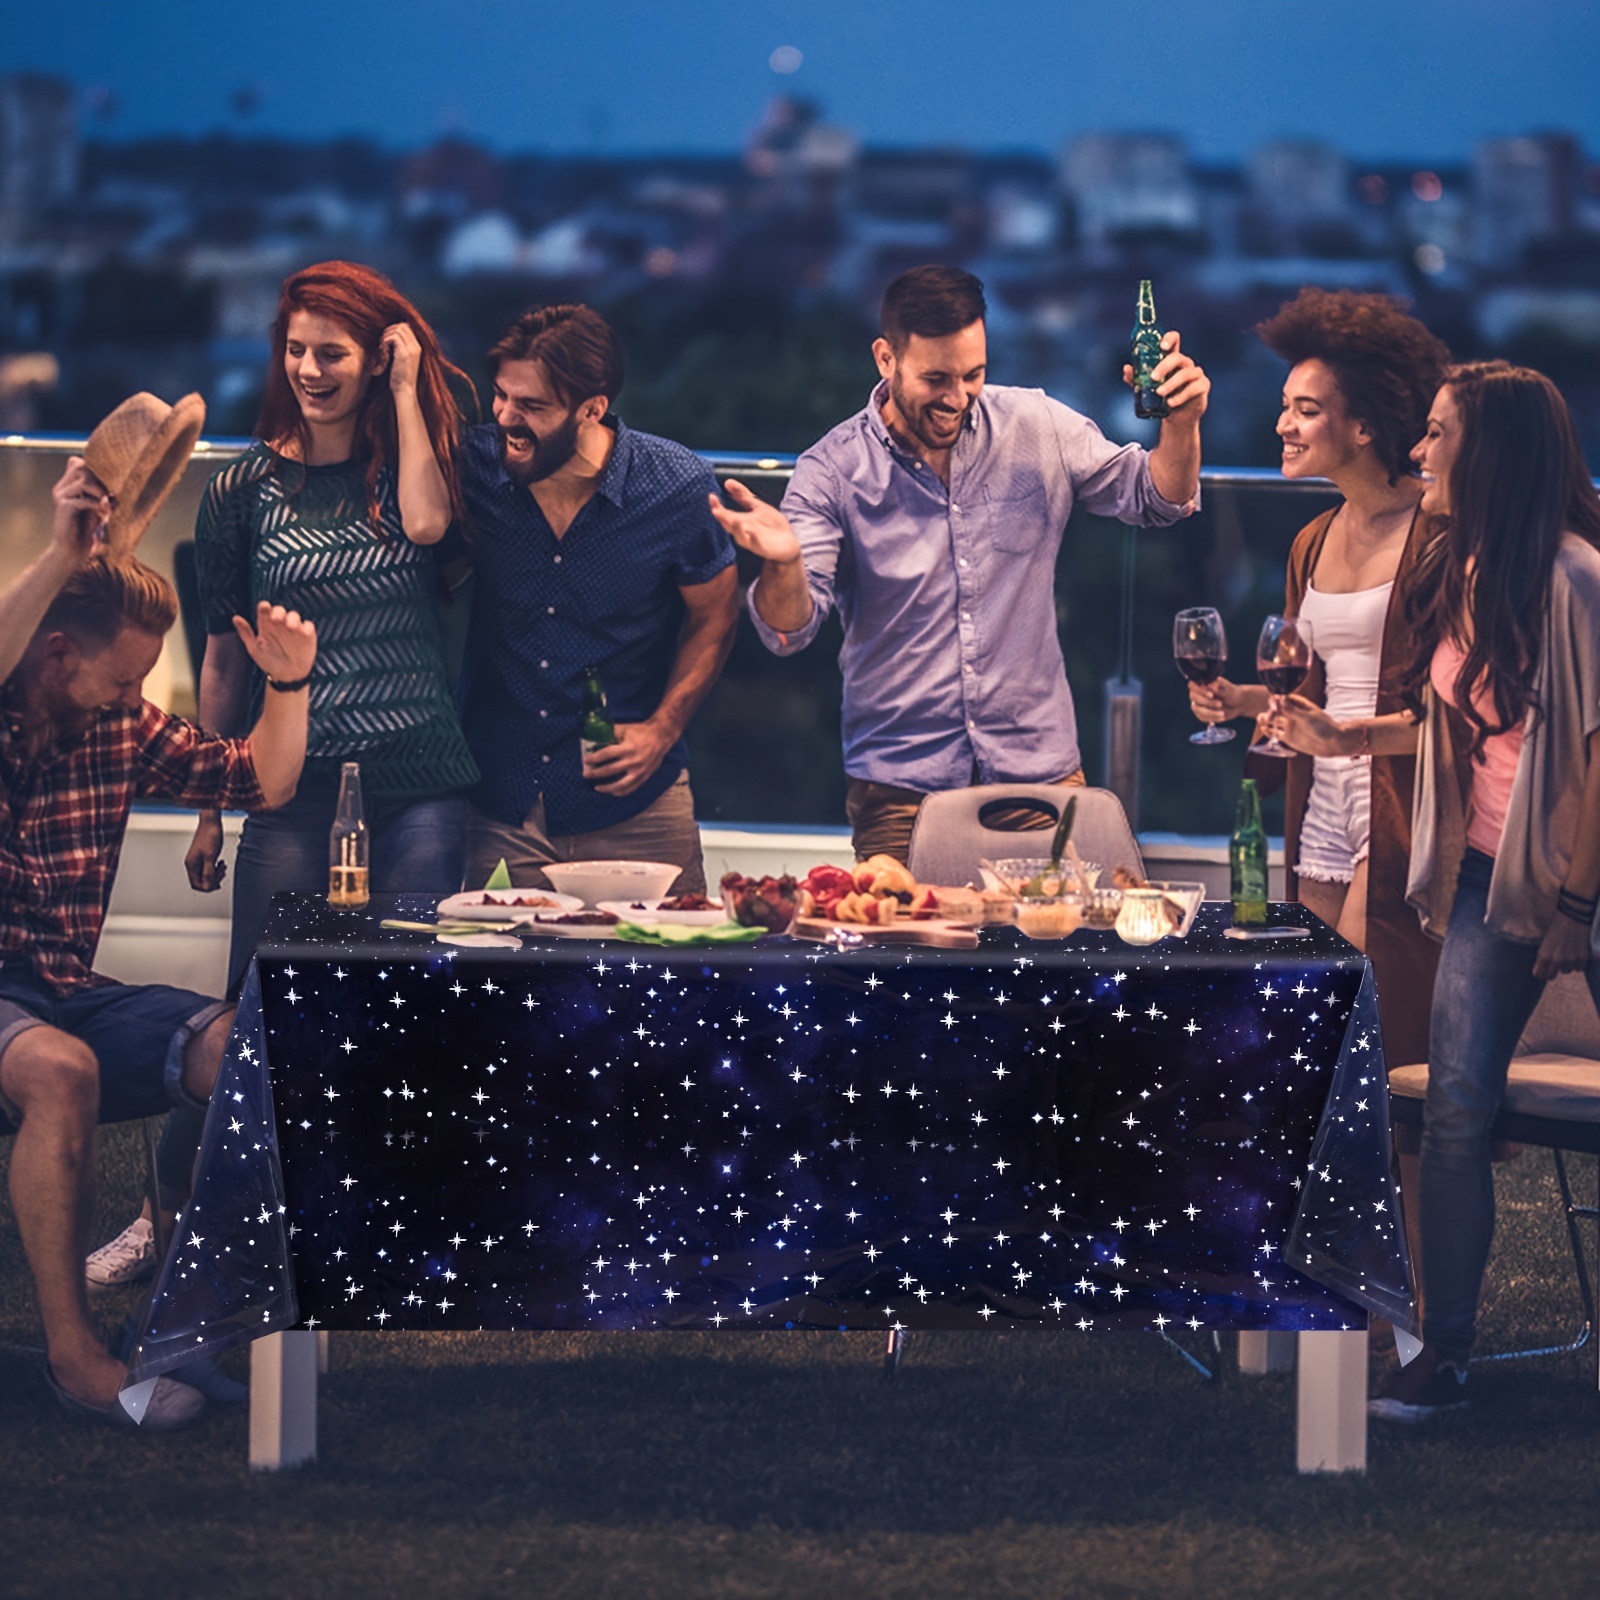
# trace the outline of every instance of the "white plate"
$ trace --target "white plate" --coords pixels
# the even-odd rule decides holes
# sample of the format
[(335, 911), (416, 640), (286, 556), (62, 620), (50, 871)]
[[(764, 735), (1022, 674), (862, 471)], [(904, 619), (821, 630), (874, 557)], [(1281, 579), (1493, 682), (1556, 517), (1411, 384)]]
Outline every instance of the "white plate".
[(467, 934), (436, 934), (436, 942), (471, 948), (498, 948), (521, 949), (522, 940), (513, 933), (484, 932)]
[(624, 920), (643, 926), (672, 924), (699, 927), (717, 926), (730, 920), (725, 910), (719, 907), (701, 911), (669, 910), (657, 909), (657, 902), (652, 900), (637, 902), (608, 900), (599, 902), (598, 909), (609, 912)]
[[(557, 914), (582, 909), (583, 902), (575, 896), (544, 889), (513, 888), (502, 890), (475, 890), (462, 892), (443, 899), (438, 906), (438, 917), (447, 920), (481, 921), (504, 924), (510, 921), (529, 918), (539, 914)], [(541, 906), (518, 906), (512, 903), (519, 898), (526, 899), (540, 898), (549, 903)], [(493, 904), (483, 904), (486, 899)]]
[(596, 940), (616, 937), (616, 925), (561, 924), (553, 920), (542, 920), (536, 916), (523, 925), (524, 936), (532, 938), (548, 935), (562, 938)]

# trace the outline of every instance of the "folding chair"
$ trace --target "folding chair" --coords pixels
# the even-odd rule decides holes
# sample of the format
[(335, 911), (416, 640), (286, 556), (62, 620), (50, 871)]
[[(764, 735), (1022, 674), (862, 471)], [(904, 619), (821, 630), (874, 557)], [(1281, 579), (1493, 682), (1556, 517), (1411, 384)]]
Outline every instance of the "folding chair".
[(920, 882), (957, 885), (980, 881), (979, 860), (1047, 853), (1049, 837), (1030, 830), (1000, 829), (991, 825), (997, 812), (1033, 809), (1047, 827), (1053, 827), (1069, 797), (1078, 802), (1071, 838), (1082, 858), (1101, 864), (1108, 883), (1111, 870), (1119, 865), (1143, 876), (1142, 857), (1120, 800), (1111, 790), (1050, 784), (993, 784), (942, 792), (927, 796), (917, 816), (909, 851), (909, 869)]
[[(1582, 1321), (1569, 1343), (1475, 1355), (1477, 1362), (1572, 1352), (1586, 1345), (1595, 1327), (1596, 1306), (1579, 1220), (1600, 1220), (1600, 1205), (1580, 1205), (1573, 1196), (1563, 1155), (1568, 1150), (1600, 1155), (1600, 1020), (1582, 972), (1566, 974), (1548, 984), (1522, 1036), (1509, 1071), (1504, 1100), (1493, 1129), (1494, 1137), (1525, 1145), (1543, 1146), (1551, 1151), (1582, 1304)], [(1426, 1063), (1400, 1066), (1389, 1073), (1392, 1117), (1397, 1124), (1421, 1125), (1428, 1080)]]

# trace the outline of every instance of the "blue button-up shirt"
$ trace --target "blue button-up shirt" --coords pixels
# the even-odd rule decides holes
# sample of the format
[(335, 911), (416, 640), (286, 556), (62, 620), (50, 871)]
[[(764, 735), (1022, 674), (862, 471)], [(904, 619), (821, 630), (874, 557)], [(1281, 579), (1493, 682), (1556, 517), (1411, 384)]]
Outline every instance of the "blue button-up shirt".
[(880, 414), (888, 386), (880, 382), (864, 410), (840, 425), (800, 457), (782, 504), (802, 547), (814, 612), (804, 628), (787, 636), (767, 626), (755, 606), (759, 582), (750, 591), (750, 612), (763, 641), (778, 654), (793, 653), (811, 641), (835, 603), (842, 616), (844, 770), (852, 776), (931, 793), (981, 781), (1037, 782), (1059, 779), (1081, 766), (1075, 715), (1056, 628), (1054, 571), (1065, 526), (1075, 504), (1135, 525), (1170, 525), (1194, 508), (1166, 501), (1155, 488), (1144, 448), (1108, 442), (1093, 422), (1036, 390), (987, 385), (969, 411), (950, 458), (950, 485), (897, 443)]
[(555, 836), (598, 831), (634, 817), (662, 793), (687, 765), (686, 742), (678, 740), (648, 783), (625, 797), (603, 795), (582, 777), (579, 738), (585, 668), (598, 671), (615, 721), (642, 722), (659, 706), (677, 650), (685, 609), (679, 589), (706, 583), (734, 561), (733, 544), (708, 512), (715, 481), (708, 466), (684, 447), (617, 422), (614, 448), (593, 495), (559, 539), (531, 494), (505, 472), (496, 429), (489, 424), (466, 431), (459, 465), (476, 570), (472, 620), (462, 674), (462, 721), (483, 778), (475, 798), (482, 811), (507, 823), (521, 823), (542, 794), (547, 827)]

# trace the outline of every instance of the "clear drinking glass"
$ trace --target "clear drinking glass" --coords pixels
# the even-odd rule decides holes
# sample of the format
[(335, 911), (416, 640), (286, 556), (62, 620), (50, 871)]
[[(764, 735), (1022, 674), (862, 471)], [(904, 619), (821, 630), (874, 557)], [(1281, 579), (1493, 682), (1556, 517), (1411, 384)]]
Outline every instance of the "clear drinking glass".
[[(1263, 626), (1257, 646), (1257, 668), (1259, 677), (1274, 698), (1270, 709), (1277, 709), (1277, 702), (1298, 690), (1309, 671), (1313, 656), (1311, 625), (1304, 619), (1273, 614), (1268, 616)], [(1296, 753), (1274, 737), (1251, 746), (1251, 753), (1286, 759)]]
[[(1227, 658), (1227, 642), (1222, 619), (1215, 609), (1206, 607), (1181, 610), (1176, 614), (1173, 631), (1173, 654), (1180, 673), (1190, 682), (1202, 685), (1210, 684), (1220, 677)], [(1227, 743), (1236, 737), (1233, 729), (1216, 724), (1211, 724), (1189, 736), (1189, 742), (1204, 745)]]

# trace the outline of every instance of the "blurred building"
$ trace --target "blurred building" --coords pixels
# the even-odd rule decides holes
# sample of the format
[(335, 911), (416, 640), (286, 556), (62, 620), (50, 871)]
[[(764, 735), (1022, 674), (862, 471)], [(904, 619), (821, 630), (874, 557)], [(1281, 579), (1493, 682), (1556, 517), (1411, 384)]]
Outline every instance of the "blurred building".
[(21, 241), (42, 214), (71, 200), (78, 191), (80, 158), (76, 94), (67, 80), (41, 74), (20, 73), (0, 76), (0, 245)]
[(1473, 241), (1479, 264), (1498, 271), (1521, 264), (1531, 244), (1558, 239), (1572, 230), (1583, 167), (1578, 144), (1571, 136), (1557, 132), (1480, 142), (1474, 153), (1472, 164)]
[(1095, 133), (1073, 139), (1062, 154), (1060, 169), (1061, 187), (1073, 205), (1078, 243), (1087, 249), (1117, 244), (1137, 236), (1198, 234), (1201, 226), (1201, 202), (1183, 141), (1176, 136), (1156, 133)]

